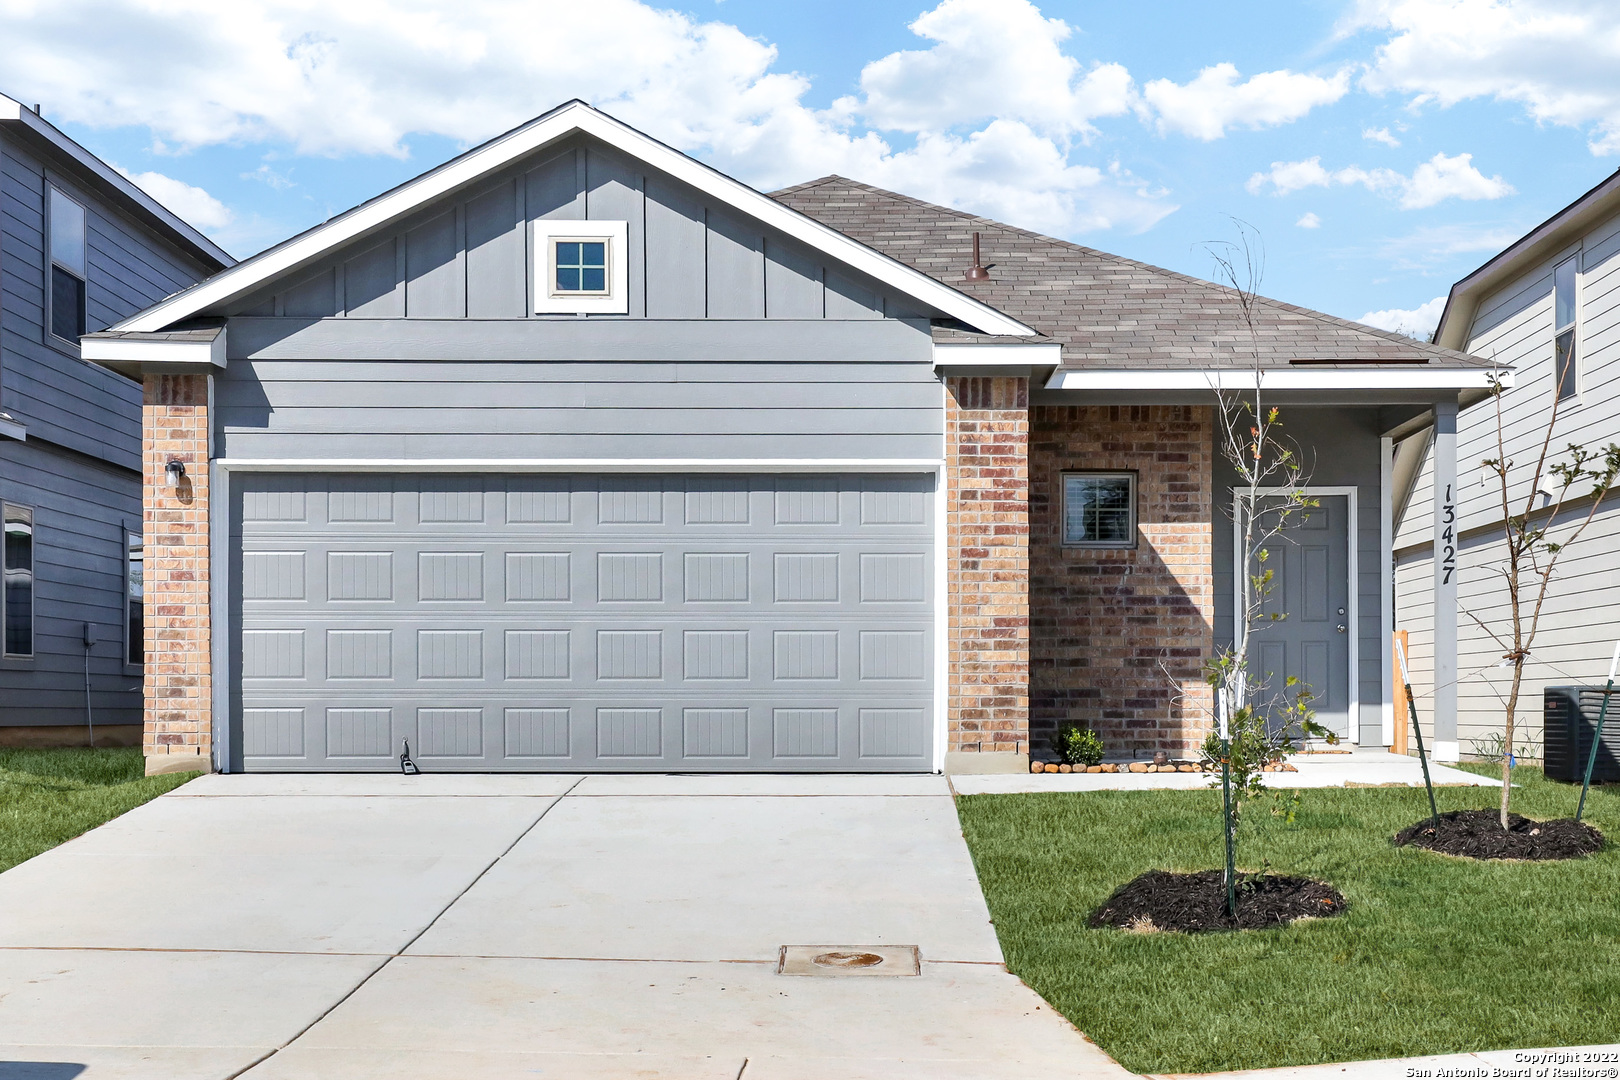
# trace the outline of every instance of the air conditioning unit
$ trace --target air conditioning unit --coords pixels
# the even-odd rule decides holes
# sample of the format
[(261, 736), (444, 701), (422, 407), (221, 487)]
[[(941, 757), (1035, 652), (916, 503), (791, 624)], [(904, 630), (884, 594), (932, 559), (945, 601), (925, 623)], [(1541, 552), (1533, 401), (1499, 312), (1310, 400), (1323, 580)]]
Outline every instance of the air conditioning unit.
[[(1587, 686), (1544, 687), (1544, 773), (1550, 780), (1581, 783), (1591, 750), (1604, 695), (1603, 687)], [(1620, 782), (1620, 688), (1618, 686), (1608, 711), (1592, 777), (1594, 783)]]

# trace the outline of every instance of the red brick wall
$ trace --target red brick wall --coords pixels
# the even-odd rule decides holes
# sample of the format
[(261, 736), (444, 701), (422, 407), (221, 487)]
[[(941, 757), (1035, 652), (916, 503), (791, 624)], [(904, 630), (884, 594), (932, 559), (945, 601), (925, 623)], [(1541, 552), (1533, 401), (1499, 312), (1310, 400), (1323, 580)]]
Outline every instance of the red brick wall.
[[(1064, 720), (1096, 728), (1112, 756), (1164, 749), (1174, 754), (1197, 748), (1209, 726), (1210, 690), (1201, 680), (1201, 664), (1213, 649), (1212, 496), (1212, 409), (1200, 406), (1037, 406), (1031, 409), (1030, 459), (1031, 653), (1031, 739), (1038, 758), (1048, 752), (1050, 733)], [(1137, 474), (1138, 541), (1134, 550), (1065, 548), (1062, 543), (1062, 480), (1064, 470), (1134, 470)]]
[[(148, 773), (190, 768), (210, 769), (212, 688), (209, 586), (208, 388), (206, 375), (148, 375), (144, 381), (143, 422), (145, 637), (145, 749)], [(172, 458), (184, 462), (185, 476), (176, 490), (167, 486), (166, 465)]]
[(946, 444), (949, 659), (948, 750), (955, 752), (1001, 752), (1027, 755), (1029, 703), (1029, 418), (1027, 378), (947, 378)]

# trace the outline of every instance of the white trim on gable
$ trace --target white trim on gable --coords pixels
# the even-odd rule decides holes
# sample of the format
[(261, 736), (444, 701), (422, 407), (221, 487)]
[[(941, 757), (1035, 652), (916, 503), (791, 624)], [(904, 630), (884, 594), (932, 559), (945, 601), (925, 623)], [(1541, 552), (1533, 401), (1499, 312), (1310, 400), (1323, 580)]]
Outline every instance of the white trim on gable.
[(241, 297), (273, 277), (303, 267), (327, 253), (560, 138), (581, 132), (608, 144), (856, 270), (986, 334), (1026, 337), (1036, 332), (1012, 317), (814, 220), (579, 101), (572, 101), (378, 198), (135, 315), (111, 329), (129, 332), (153, 332)]

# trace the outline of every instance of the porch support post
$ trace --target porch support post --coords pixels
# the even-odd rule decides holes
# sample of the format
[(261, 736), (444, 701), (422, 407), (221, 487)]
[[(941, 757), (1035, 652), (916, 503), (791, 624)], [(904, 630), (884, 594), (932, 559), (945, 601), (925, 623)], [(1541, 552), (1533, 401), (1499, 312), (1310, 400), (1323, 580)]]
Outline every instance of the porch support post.
[(1457, 401), (1453, 399), (1435, 402), (1432, 452), (1434, 483), (1433, 556), (1433, 753), (1436, 761), (1453, 762), (1460, 760), (1457, 723), (1458, 631), (1458, 546), (1459, 524), (1457, 520)]

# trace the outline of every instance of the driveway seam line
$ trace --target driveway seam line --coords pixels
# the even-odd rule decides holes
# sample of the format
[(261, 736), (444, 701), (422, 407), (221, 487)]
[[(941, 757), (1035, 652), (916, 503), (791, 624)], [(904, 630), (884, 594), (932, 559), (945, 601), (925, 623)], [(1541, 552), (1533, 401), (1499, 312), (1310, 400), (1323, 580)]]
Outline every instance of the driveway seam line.
[(399, 957), (436, 924), (438, 920), (526, 837), (584, 778), (581, 777), (563, 793), (555, 797), (523, 831), (461, 890), (419, 931), (405, 944), (385, 958), (343, 995), (285, 1042), (240, 1070), (230, 1074), (225, 1080), (234, 1080), (268, 1060), (297, 1041), (352, 997), (394, 959)]

